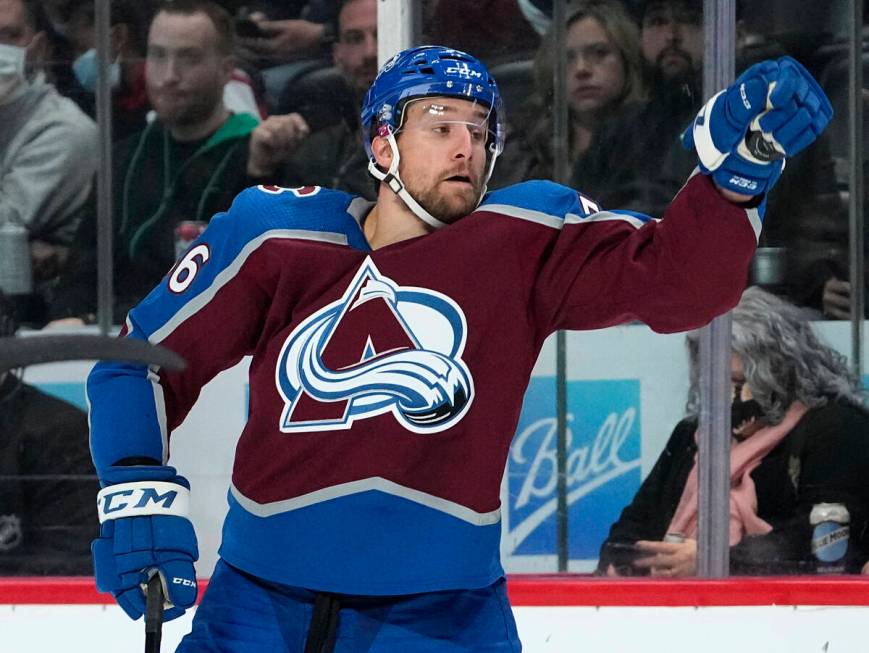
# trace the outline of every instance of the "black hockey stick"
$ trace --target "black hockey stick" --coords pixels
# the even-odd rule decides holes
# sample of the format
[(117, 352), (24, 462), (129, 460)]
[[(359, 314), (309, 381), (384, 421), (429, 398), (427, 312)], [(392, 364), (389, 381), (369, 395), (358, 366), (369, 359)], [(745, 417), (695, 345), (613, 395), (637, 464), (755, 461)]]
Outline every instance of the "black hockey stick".
[(149, 580), (147, 585), (146, 608), (144, 619), (145, 627), (145, 653), (160, 653), (161, 640), (162, 636), (163, 610), (164, 602), (162, 585), (159, 573), (155, 573)]
[(179, 370), (185, 367), (185, 361), (172, 351), (160, 346), (153, 345), (145, 341), (132, 338), (121, 338), (93, 335), (43, 335), (28, 337), (8, 337), (0, 338), (0, 372), (30, 365), (57, 361), (80, 360), (113, 360), (154, 365), (171, 370)]
[(311, 620), (305, 646), (304, 653), (333, 653), (335, 647), (339, 614), (341, 605), (337, 596), (326, 593), (317, 593), (313, 608)]
[[(186, 366), (184, 360), (172, 351), (141, 340), (100, 336), (72, 335), (68, 336), (37, 336), (25, 338), (11, 337), (0, 338), (0, 372), (28, 365), (67, 360), (117, 360), (154, 365), (173, 370), (182, 369)], [(146, 638), (145, 653), (159, 653), (162, 631), (163, 609), (163, 593), (159, 574), (155, 574), (148, 582), (145, 621)]]
[[(138, 339), (83, 335), (52, 336), (14, 337), (0, 337), (0, 373), (14, 368), (43, 363), (70, 360), (115, 360), (153, 365), (172, 370), (184, 369), (187, 365), (182, 358), (170, 350)], [(155, 573), (149, 580), (147, 586), (145, 621), (145, 653), (160, 653), (164, 603), (162, 587), (159, 573)]]

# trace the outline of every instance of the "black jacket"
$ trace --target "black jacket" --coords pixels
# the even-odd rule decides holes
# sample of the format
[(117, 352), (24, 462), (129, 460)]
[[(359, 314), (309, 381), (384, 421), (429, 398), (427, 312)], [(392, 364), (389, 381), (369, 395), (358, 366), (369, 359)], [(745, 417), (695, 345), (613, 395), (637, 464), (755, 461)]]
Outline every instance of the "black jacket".
[[(808, 517), (813, 505), (822, 502), (843, 502), (851, 516), (849, 547), (846, 560), (847, 572), (858, 573), (869, 556), (869, 481), (869, 414), (842, 402), (831, 401), (826, 405), (809, 411), (794, 428), (761, 462), (751, 473), (758, 497), (758, 515), (774, 528), (768, 535), (746, 537), (730, 550), (730, 573), (749, 575), (814, 573), (814, 560), (810, 549), (812, 532)], [(661, 540), (675, 512), (697, 451), (694, 435), (697, 421), (686, 418), (676, 426), (657, 462), (632, 501), (622, 512), (601, 549), (598, 570), (605, 570), (612, 560), (605, 545), (610, 542), (633, 542), (637, 540)]]
[(96, 514), (96, 497), (99, 487), (89, 452), (87, 416), (81, 410), (19, 381), (10, 374), (0, 385), (0, 575), (93, 575), (89, 543), (98, 533)]

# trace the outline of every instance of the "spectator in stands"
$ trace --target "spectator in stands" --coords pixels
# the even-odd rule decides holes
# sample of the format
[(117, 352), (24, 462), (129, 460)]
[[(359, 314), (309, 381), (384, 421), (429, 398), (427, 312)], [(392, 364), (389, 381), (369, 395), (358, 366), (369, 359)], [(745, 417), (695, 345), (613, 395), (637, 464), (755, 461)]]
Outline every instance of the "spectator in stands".
[(425, 20), (423, 31), (426, 35), (423, 41), (435, 43), (473, 53), (490, 67), (503, 63), (532, 58), (540, 43), (540, 38), (522, 14), (516, 0), (481, 0), (471, 3), (461, 0), (434, 0)]
[[(848, 131), (848, 125), (852, 109), (849, 90), (849, 55), (846, 44), (821, 46), (815, 59), (818, 70), (817, 77), (829, 96), (835, 112), (830, 131), (823, 140), (829, 142), (831, 175), (835, 180), (830, 199), (840, 199), (838, 206), (815, 212), (791, 227), (790, 252), (791, 274), (795, 280), (795, 298), (801, 304), (817, 310), (818, 316), (827, 319), (851, 319), (850, 247), (848, 205), (851, 190), (848, 173), (851, 141)], [(863, 286), (865, 311), (869, 309), (869, 268), (866, 268)], [(862, 102), (864, 115), (869, 115), (869, 96), (864, 92)], [(864, 129), (863, 149), (869, 152), (869, 131)], [(864, 239), (864, 258), (869, 252), (869, 241)], [(864, 164), (864, 188), (869, 170)], [(868, 205), (864, 200), (863, 207), (865, 217)]]
[[(228, 208), (236, 194), (256, 181), (246, 175), (250, 134), (257, 122), (248, 114), (232, 114), (223, 105), (223, 89), (233, 70), (231, 18), (226, 11), (209, 0), (176, 0), (162, 4), (150, 26), (146, 64), (146, 80), (149, 99), (157, 118), (140, 133), (119, 143), (114, 149), (114, 242), (115, 322), (122, 320), (128, 309), (142, 298), (174, 264), (178, 247), (184, 247), (186, 237), (176, 232), (182, 222), (193, 221), (192, 228), (203, 228), (212, 215)], [(75, 317), (74, 323), (91, 318), (95, 308), (95, 268), (96, 218), (93, 211), (77, 235), (80, 254), (66, 275), (63, 294), (53, 308), (54, 318)]]
[[(869, 416), (860, 382), (850, 373), (845, 357), (820, 342), (803, 310), (754, 286), (746, 290), (733, 312), (731, 378), (733, 388), (730, 515), (730, 567), (733, 574), (810, 573), (814, 571), (809, 515), (814, 504), (822, 502), (844, 503), (851, 515), (851, 536), (845, 561), (846, 572), (858, 574), (869, 557)], [(697, 500), (696, 436), (698, 401), (698, 332), (688, 336), (691, 359), (691, 387), (688, 406), (690, 416), (677, 425), (659, 459), (630, 504), (622, 512), (602, 548), (598, 571), (612, 575), (646, 573), (662, 576), (684, 576), (696, 574)], [(610, 543), (635, 544), (638, 550), (632, 562), (617, 562), (616, 550)], [(684, 543), (662, 541), (669, 532), (686, 535)]]
[[(92, 575), (90, 541), (96, 533), (94, 526), (95, 506), (92, 498), (99, 488), (89, 453), (87, 416), (84, 412), (25, 383), (13, 372), (0, 368), (0, 575)], [(0, 292), (0, 337), (13, 336), (18, 326), (12, 303)]]
[[(113, 0), (110, 14), (112, 59), (109, 71), (113, 91), (112, 115), (113, 140), (120, 140), (142, 130), (151, 118), (145, 79), (145, 55), (148, 26), (152, 18), (148, 5), (140, 0)], [(73, 0), (68, 21), (68, 31), (75, 54), (73, 66), (80, 91), (71, 95), (91, 116), (95, 116), (95, 95), (98, 65), (95, 47), (95, 14), (93, 0)], [(224, 104), (235, 113), (248, 113), (258, 120), (265, 116), (262, 89), (257, 86), (256, 72), (236, 67), (224, 88)]]
[(700, 90), (696, 86), (702, 63), (703, 49), (703, 16), (702, 3), (698, 0), (647, 0), (644, 4), (641, 23), (641, 45), (643, 56), (648, 65), (654, 81), (658, 83), (665, 82), (672, 86), (674, 83), (690, 85), (689, 91), (694, 95)]
[(51, 83), (60, 94), (69, 97), (79, 103), (78, 97), (83, 91), (74, 76), (71, 65), (75, 57), (71, 43), (67, 35), (69, 4), (76, 0), (42, 0), (41, 5), (48, 22), (39, 28), (47, 34), (48, 48), (46, 61), (42, 63), (41, 68), (45, 75), (45, 81)]
[[(111, 30), (110, 35), (111, 57), (109, 73), (112, 90), (112, 128), (113, 140), (120, 140), (142, 130), (146, 125), (146, 117), (150, 108), (146, 90), (144, 57), (145, 53), (147, 28), (150, 19), (141, 0), (111, 0), (110, 11)], [(73, 96), (91, 117), (96, 117), (95, 94), (98, 77), (98, 65), (95, 34), (95, 3), (91, 0), (76, 0), (69, 9), (68, 33), (75, 57), (71, 67), (83, 92)]]
[(236, 9), (236, 24), (239, 46), (237, 51), (248, 72), (256, 69), (262, 81), (265, 103), (269, 113), (281, 113), (279, 102), (283, 89), (311, 70), (328, 67), (331, 48), (337, 36), (337, 16), (341, 0), (256, 0), (243, 3)]
[(342, 0), (338, 18), (338, 39), (331, 49), (334, 64), (354, 91), (360, 103), (364, 94), (374, 80), (378, 72), (377, 55), (377, 3)]
[[(333, 60), (337, 75), (311, 75), (313, 83), (306, 89), (288, 88), (287, 95), (294, 95), (298, 112), (270, 117), (254, 131), (251, 141), (250, 173), (259, 177), (270, 178), (282, 186), (320, 185), (347, 191), (372, 199), (376, 196), (376, 185), (367, 172), (368, 160), (359, 146), (361, 139), (358, 121), (358, 110), (364, 93), (377, 74), (377, 0), (342, 0), (338, 20), (338, 40), (333, 47)], [(329, 105), (339, 105), (342, 109), (335, 115), (330, 112)], [(326, 120), (335, 120), (334, 124), (312, 130)], [(310, 88), (319, 82), (319, 87)]]
[[(610, 120), (642, 101), (645, 96), (636, 26), (618, 0), (586, 0), (570, 4), (567, 12), (565, 44), (567, 54), (568, 162), (581, 170), (586, 154), (607, 146), (597, 142), (598, 131), (605, 120)], [(527, 107), (519, 112), (520, 118), (511, 127), (524, 126), (520, 138), (521, 145), (499, 162), (501, 172), (496, 172), (492, 183), (493, 187), (532, 178), (551, 178), (553, 174), (553, 62), (556, 44), (551, 30), (545, 37), (535, 61), (535, 91)], [(573, 186), (585, 188), (584, 183), (575, 178)]]
[(260, 0), (244, 5), (248, 11), (247, 17), (254, 22), (259, 32), (255, 35), (241, 37), (240, 42), (242, 47), (258, 58), (260, 67), (264, 68), (303, 58), (322, 58), (327, 56), (336, 35), (336, 23), (339, 0)]
[[(701, 0), (647, 0), (638, 4), (641, 25), (641, 47), (650, 86), (649, 101), (632, 107), (602, 125), (598, 141), (606, 145), (590, 148), (588, 155), (576, 161), (569, 181), (606, 207), (629, 209), (657, 216), (690, 175), (695, 165), (690, 153), (681, 146), (679, 138), (702, 104), (703, 21)], [(821, 242), (823, 225), (842, 224), (843, 205), (837, 193), (827, 137), (822, 138), (815, 147), (790, 160), (781, 180), (782, 192), (771, 197), (750, 282), (775, 292), (802, 306), (811, 307), (824, 310), (833, 317), (847, 298), (833, 293), (842, 290), (842, 283), (832, 279), (825, 288), (824, 283), (834, 276), (819, 258), (830, 252)], [(752, 32), (741, 19), (740, 3), (737, 3), (737, 35), (742, 47), (736, 54), (742, 68), (760, 59), (784, 55), (780, 45)]]
[(52, 283), (69, 254), (69, 248), (80, 219), (78, 213), (89, 195), (98, 160), (96, 126), (72, 101), (59, 95), (51, 84), (44, 81), (42, 66), (47, 57), (47, 29), (51, 28), (39, 2), (35, 0), (0, 0), (0, 146), (0, 220), (18, 221), (28, 229), (31, 248), (32, 272), (36, 291), (23, 318), (28, 322), (42, 322), (45, 302), (50, 296)]
[(768, 252), (777, 254), (782, 260), (778, 265), (754, 265), (758, 270), (781, 268), (781, 277), (772, 289), (800, 305), (813, 310), (814, 317), (828, 319), (848, 319), (850, 315), (850, 285), (848, 281), (848, 224), (847, 203), (836, 189), (834, 163), (830, 155), (829, 140), (823, 137), (817, 142), (815, 151), (795, 157), (782, 176), (781, 183), (786, 192), (782, 197), (771, 197), (760, 245), (769, 247)]
[[(806, 251), (798, 251), (797, 255), (805, 255), (805, 260), (800, 260), (796, 263), (805, 263), (807, 267), (796, 270), (799, 280), (805, 283), (800, 289), (805, 293), (805, 305), (818, 310), (818, 319), (843, 320), (851, 320), (851, 285), (849, 273), (849, 250), (847, 226), (847, 209), (843, 205), (837, 219), (838, 229), (826, 229), (822, 237), (826, 242), (812, 242), (808, 237), (804, 243)], [(864, 317), (869, 315), (869, 270), (864, 270)], [(864, 246), (864, 260), (869, 254), (869, 248)]]
[(602, 128), (601, 137), (608, 147), (592, 149), (590, 156), (575, 164), (571, 179), (582, 180), (583, 189), (604, 206), (631, 209), (659, 216), (669, 199), (684, 183), (696, 162), (679, 144), (679, 136), (694, 117), (701, 103), (703, 36), (702, 0), (647, 0), (640, 9), (641, 23), (640, 44), (649, 87), (649, 101), (629, 108), (621, 117), (610, 121)]

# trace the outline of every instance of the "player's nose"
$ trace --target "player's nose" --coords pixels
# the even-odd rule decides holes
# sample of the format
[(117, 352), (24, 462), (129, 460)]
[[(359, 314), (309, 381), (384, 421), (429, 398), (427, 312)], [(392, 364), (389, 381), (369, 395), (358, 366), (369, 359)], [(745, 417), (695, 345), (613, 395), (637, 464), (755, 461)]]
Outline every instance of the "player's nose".
[(467, 126), (466, 128), (454, 130), (453, 146), (455, 158), (471, 158), (473, 154), (474, 135), (472, 126)]

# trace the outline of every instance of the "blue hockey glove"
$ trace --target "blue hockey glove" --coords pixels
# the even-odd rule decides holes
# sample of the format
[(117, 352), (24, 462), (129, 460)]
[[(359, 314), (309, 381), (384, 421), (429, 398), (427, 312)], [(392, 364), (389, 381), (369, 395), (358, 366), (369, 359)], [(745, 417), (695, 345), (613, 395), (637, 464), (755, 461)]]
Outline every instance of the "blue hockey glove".
[(100, 535), (92, 544), (96, 584), (99, 591), (110, 592), (131, 619), (138, 619), (145, 611), (145, 586), (153, 573), (159, 573), (166, 602), (165, 621), (180, 616), (196, 602), (197, 586), (193, 563), (198, 557), (197, 541), (192, 524), (188, 519), (189, 483), (171, 467), (153, 466), (116, 467), (100, 475), (104, 488), (98, 493), (98, 510), (101, 526)]
[(711, 176), (720, 187), (746, 195), (758, 195), (768, 192), (778, 179), (784, 167), (784, 158), (792, 156), (812, 143), (828, 124), (833, 114), (832, 108), (824, 92), (806, 69), (791, 57), (783, 57), (775, 61), (765, 61), (751, 66), (731, 86), (715, 95), (704, 106), (682, 136), (683, 146), (696, 149), (701, 172)]

